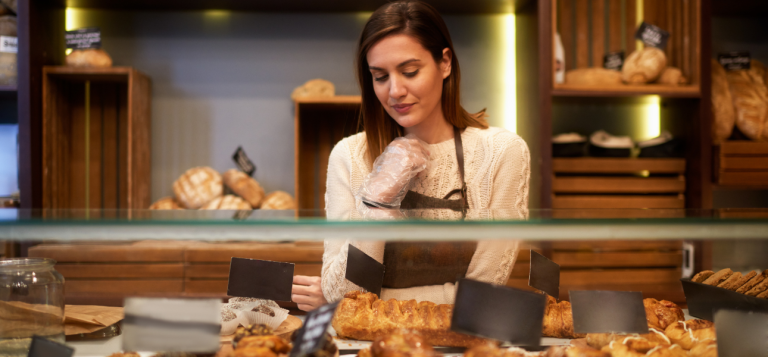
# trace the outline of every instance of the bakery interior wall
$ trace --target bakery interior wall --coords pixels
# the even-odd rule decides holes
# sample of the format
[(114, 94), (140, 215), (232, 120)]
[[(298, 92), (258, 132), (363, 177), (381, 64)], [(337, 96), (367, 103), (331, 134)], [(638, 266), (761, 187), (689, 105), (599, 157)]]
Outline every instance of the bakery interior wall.
[[(768, 31), (768, 24), (763, 17), (714, 17), (712, 23), (712, 57), (716, 58), (717, 53), (733, 51), (749, 51), (752, 57), (768, 64), (768, 39), (765, 35)], [(713, 268), (720, 268), (731, 267), (735, 270), (744, 271), (755, 268), (765, 269), (766, 259), (768, 255), (768, 242), (762, 241), (750, 241), (730, 240), (713, 242)], [(722, 189), (713, 191), (713, 208), (743, 208), (768, 207), (768, 190), (748, 190)]]
[[(356, 41), (370, 13), (288, 14), (217, 11), (149, 12), (94, 10), (70, 8), (67, 12), (67, 28), (101, 27), (103, 48), (112, 56), (115, 66), (133, 66), (152, 78), (152, 201), (171, 194), (171, 184), (181, 173), (193, 166), (208, 165), (221, 172), (235, 166), (230, 156), (240, 144), (258, 168), (255, 177), (268, 191), (283, 190), (294, 194), (294, 106), (289, 96), (294, 88), (313, 78), (324, 78), (334, 83), (337, 95), (359, 95), (354, 76), (353, 62)], [(503, 59), (504, 15), (445, 15), (461, 64), (462, 78), (462, 102), (470, 112), (487, 108), (492, 126), (503, 126), (503, 77), (500, 73)]]

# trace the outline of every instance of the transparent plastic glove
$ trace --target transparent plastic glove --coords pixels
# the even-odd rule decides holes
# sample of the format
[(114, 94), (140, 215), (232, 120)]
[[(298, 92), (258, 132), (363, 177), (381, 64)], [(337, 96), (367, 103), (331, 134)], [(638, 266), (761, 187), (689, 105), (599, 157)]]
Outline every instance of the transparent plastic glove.
[(409, 135), (404, 137), (399, 137), (392, 141), (375, 161), (372, 170), (355, 196), (360, 201), (376, 207), (387, 208), (398, 208), (406, 194), (411, 180), (420, 172), (426, 168), (430, 154), (425, 143), (414, 136)]

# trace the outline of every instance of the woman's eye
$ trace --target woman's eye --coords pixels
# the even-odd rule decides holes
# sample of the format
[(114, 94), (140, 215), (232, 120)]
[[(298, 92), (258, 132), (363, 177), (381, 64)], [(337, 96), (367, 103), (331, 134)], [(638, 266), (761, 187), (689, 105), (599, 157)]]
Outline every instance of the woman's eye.
[(403, 75), (407, 77), (413, 77), (420, 71), (416, 70), (415, 71), (409, 72), (404, 72)]
[(374, 80), (378, 82), (383, 81), (385, 81), (388, 77), (388, 75), (382, 75), (384, 76), (376, 77), (374, 75)]

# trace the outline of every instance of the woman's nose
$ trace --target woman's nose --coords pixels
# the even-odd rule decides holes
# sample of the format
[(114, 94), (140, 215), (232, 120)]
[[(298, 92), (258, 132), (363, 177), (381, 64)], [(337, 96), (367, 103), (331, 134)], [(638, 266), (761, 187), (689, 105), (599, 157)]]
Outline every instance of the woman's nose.
[(390, 82), (390, 96), (395, 99), (397, 99), (405, 96), (407, 92), (404, 83), (400, 83), (403, 82), (398, 78), (392, 78)]

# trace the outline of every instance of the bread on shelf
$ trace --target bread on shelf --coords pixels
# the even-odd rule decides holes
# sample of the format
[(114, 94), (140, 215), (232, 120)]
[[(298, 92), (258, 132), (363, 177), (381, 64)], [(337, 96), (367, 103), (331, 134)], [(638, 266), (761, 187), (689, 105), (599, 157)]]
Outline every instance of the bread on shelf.
[(598, 86), (603, 85), (622, 85), (621, 72), (616, 70), (607, 69), (599, 67), (595, 67), (591, 68), (581, 68), (567, 71), (565, 75), (565, 84)]
[(173, 190), (177, 201), (184, 207), (190, 209), (197, 209), (223, 194), (222, 177), (216, 170), (209, 167), (195, 167), (188, 170), (177, 179), (173, 184)]
[(622, 70), (622, 80), (628, 84), (644, 84), (656, 81), (660, 76), (667, 64), (667, 60), (663, 51), (654, 47), (645, 47), (645, 48), (634, 52), (628, 56), (623, 65)]
[(214, 199), (199, 209), (206, 210), (251, 210), (252, 208), (250, 204), (241, 198), (233, 195), (224, 195), (226, 196), (221, 196)]
[(662, 72), (658, 79), (656, 83), (667, 85), (676, 86), (683, 85), (688, 83), (687, 79), (683, 76), (682, 72), (679, 68), (671, 67), (666, 67)]
[(266, 210), (281, 210), (296, 209), (297, 205), (295, 201), (291, 195), (286, 192), (282, 191), (275, 191), (266, 196), (263, 201), (261, 205), (261, 209)]
[(653, 298), (647, 298), (642, 301), (646, 311), (646, 315), (649, 327), (655, 328), (663, 331), (671, 324), (680, 321), (684, 321), (684, 312), (675, 303), (665, 300), (657, 300)]
[(576, 334), (574, 331), (573, 316), (570, 302), (566, 301), (557, 302), (554, 297), (547, 295), (547, 303), (545, 308), (545, 312), (542, 335), (545, 337), (566, 338), (581, 338), (585, 336), (584, 334)]
[(694, 282), (715, 286), (729, 290), (734, 291), (738, 293), (761, 298), (768, 298), (768, 269), (762, 272), (755, 271), (751, 271), (745, 274), (738, 272), (733, 272), (729, 267), (715, 272), (707, 270), (698, 273), (690, 280)]
[(373, 341), (370, 347), (359, 351), (358, 357), (436, 357), (440, 355), (418, 331), (401, 329), (394, 331), (386, 336), (382, 336)]
[(726, 76), (731, 93), (736, 115), (736, 125), (742, 133), (752, 140), (759, 141), (768, 141), (768, 87), (766, 87), (764, 66), (756, 60), (752, 60), (751, 68), (747, 70), (726, 71)]
[(697, 319), (685, 321), (679, 321), (668, 326), (664, 333), (669, 338), (672, 343), (677, 344), (689, 351), (697, 342), (707, 340), (712, 340), (716, 339), (714, 323), (709, 321)]
[(151, 210), (169, 210), (184, 209), (176, 201), (174, 198), (169, 196), (170, 197), (165, 197), (160, 199), (152, 204), (149, 208)]
[(250, 204), (252, 208), (258, 208), (260, 207), (265, 196), (264, 190), (255, 179), (252, 178), (242, 171), (235, 169), (230, 169), (223, 174), (223, 182), (228, 187), (236, 194), (241, 197)]
[(713, 142), (718, 143), (729, 138), (735, 125), (736, 115), (732, 98), (725, 70), (718, 61), (711, 59), (712, 84), (711, 90), (712, 94), (712, 109), (713, 115), (712, 130)]
[(103, 68), (112, 66), (112, 59), (103, 49), (76, 49), (66, 56), (65, 63), (67, 66), (78, 67), (92, 67)]

